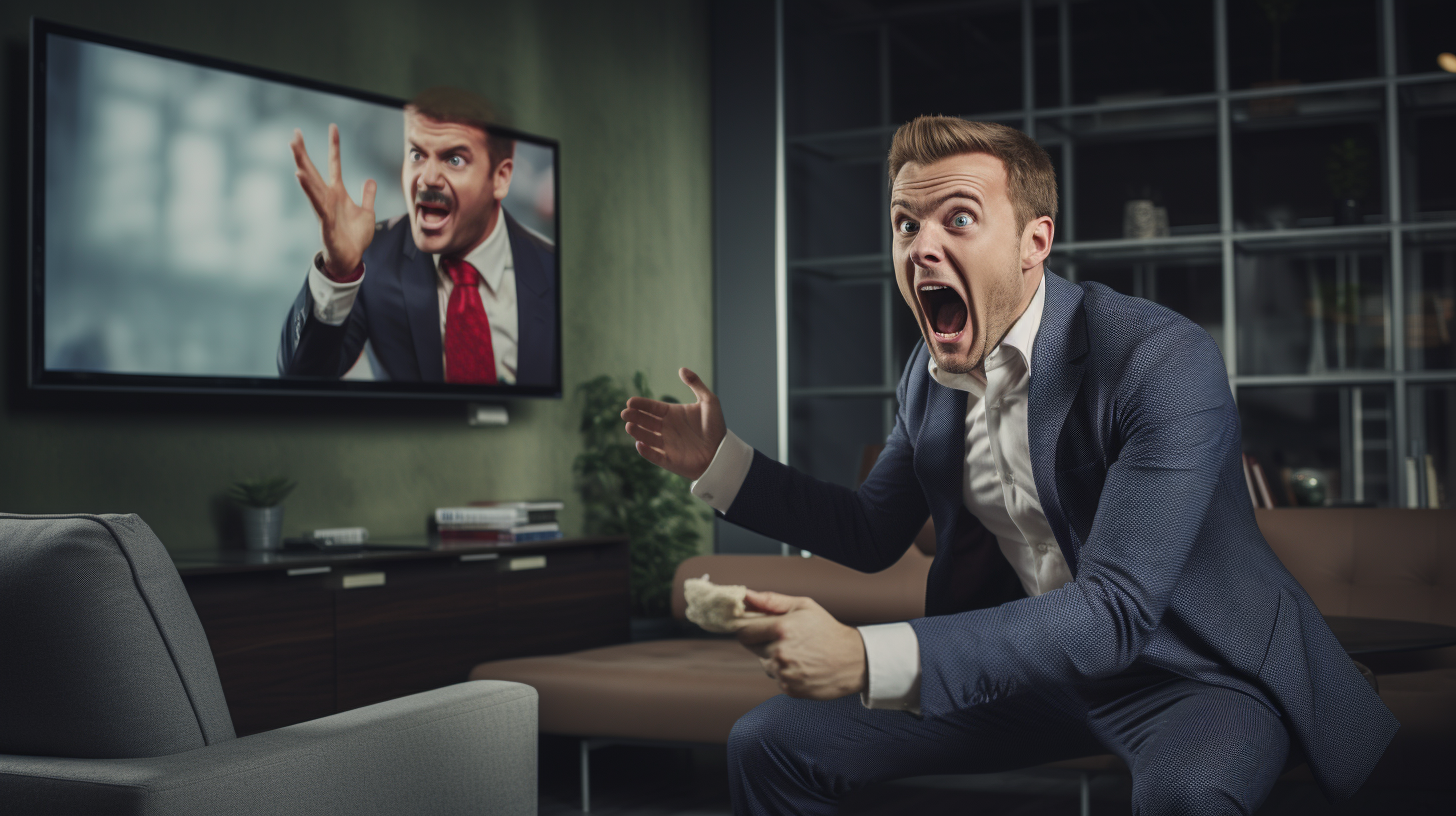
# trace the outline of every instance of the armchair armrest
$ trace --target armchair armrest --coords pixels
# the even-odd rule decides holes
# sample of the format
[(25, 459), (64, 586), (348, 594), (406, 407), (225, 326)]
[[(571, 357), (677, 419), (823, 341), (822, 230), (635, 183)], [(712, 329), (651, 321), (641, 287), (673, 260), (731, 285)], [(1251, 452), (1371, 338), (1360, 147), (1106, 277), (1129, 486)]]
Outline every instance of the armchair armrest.
[(139, 759), (79, 759), (0, 755), (0, 800), (16, 812), (40, 814), (174, 814), (337, 813), (358, 814), (438, 813), (536, 814), (537, 692), (529, 686), (501, 681), (474, 681), (438, 689), (174, 755)]

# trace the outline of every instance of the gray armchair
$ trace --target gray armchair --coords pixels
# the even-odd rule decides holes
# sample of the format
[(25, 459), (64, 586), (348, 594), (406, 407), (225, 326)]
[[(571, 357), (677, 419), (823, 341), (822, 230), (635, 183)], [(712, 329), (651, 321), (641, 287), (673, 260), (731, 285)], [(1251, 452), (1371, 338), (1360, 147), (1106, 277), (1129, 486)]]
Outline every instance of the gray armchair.
[(19, 814), (444, 813), (535, 814), (537, 694), (530, 686), (494, 681), (467, 682), (243, 738), (236, 738), (207, 640), (174, 565), (154, 533), (137, 516), (0, 516), (0, 811)]

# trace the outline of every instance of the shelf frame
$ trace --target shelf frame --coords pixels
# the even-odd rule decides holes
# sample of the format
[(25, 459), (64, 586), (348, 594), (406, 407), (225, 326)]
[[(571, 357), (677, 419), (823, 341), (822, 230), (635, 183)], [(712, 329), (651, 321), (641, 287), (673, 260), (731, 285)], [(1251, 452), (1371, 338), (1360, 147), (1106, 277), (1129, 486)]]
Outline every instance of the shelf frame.
[[(1051, 266), (1076, 281), (1078, 260), (1089, 255), (1163, 258), (1205, 250), (1219, 259), (1223, 322), (1221, 341), (1230, 385), (1237, 399), (1240, 389), (1298, 386), (1388, 387), (1394, 390), (1391, 421), (1396, 450), (1391, 459), (1392, 505), (1425, 504), (1425, 484), (1408, 482), (1405, 460), (1425, 440), (1413, 438), (1408, 391), (1412, 385), (1456, 383), (1456, 370), (1408, 371), (1403, 339), (1406, 317), (1405, 239), (1408, 234), (1456, 229), (1456, 220), (1406, 220), (1402, 185), (1401, 90), (1434, 83), (1456, 83), (1456, 75), (1442, 72), (1399, 74), (1396, 57), (1395, 0), (1379, 0), (1380, 76), (1266, 88), (1230, 89), (1227, 0), (1212, 0), (1215, 91), (1099, 104), (1072, 104), (1071, 0), (1056, 0), (1061, 97), (1057, 106), (1036, 107), (1034, 12), (1045, 0), (1009, 0), (1001, 4), (947, 3), (928, 8), (890, 10), (856, 19), (855, 27), (875, 27), (878, 32), (878, 126), (793, 135), (783, 133), (784, 119), (779, 120), (781, 149), (848, 164), (882, 161), (897, 124), (890, 121), (893, 85), (890, 73), (889, 22), (910, 15), (940, 14), (957, 9), (985, 9), (992, 5), (1021, 6), (1022, 108), (962, 116), (971, 119), (1018, 124), (1029, 135), (1060, 144), (1063, 204), (1057, 225), (1062, 239), (1054, 245)], [(1373, 90), (1381, 94), (1384, 150), (1384, 222), (1349, 226), (1236, 230), (1233, 208), (1233, 142), (1237, 102), (1278, 97), (1298, 97)], [(1316, 374), (1244, 375), (1238, 368), (1237, 256), (1241, 246), (1265, 248), (1363, 237), (1384, 248), (1389, 260), (1388, 319), (1388, 370), (1341, 370)], [(1200, 106), (1216, 108), (1218, 222), (1215, 230), (1153, 239), (1077, 240), (1074, 195), (1077, 138), (1072, 120), (1077, 116)], [(884, 225), (878, 253), (780, 260), (788, 275), (806, 274), (853, 286), (879, 282), (881, 297), (881, 364), (884, 375), (880, 384), (824, 387), (787, 387), (787, 400), (831, 398), (884, 398), (885, 433), (892, 428), (898, 360), (894, 359), (893, 312), (900, 300), (892, 266), (889, 226)], [(1068, 137), (1038, 134), (1038, 126), (1060, 119), (1055, 128), (1075, 135)], [(778, 55), (781, 100), (783, 95), (783, 42), (780, 36)], [(780, 33), (784, 24), (783, 0), (777, 0)], [(779, 292), (785, 303), (789, 294), (785, 280)], [(883, 182), (883, 199), (888, 200), (888, 180)]]

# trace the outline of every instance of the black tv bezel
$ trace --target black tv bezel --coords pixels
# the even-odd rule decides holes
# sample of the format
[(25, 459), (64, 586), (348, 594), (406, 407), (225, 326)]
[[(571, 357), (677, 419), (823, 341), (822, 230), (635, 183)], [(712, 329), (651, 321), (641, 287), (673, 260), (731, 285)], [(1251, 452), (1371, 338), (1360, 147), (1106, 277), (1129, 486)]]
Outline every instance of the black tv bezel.
[[(47, 37), (55, 35), (363, 101), (402, 108), (407, 100), (172, 48), (150, 44), (32, 17), (29, 94), (29, 236), (26, 290), (26, 335), (25, 388), (36, 395), (89, 394), (167, 394), (322, 398), (357, 400), (417, 400), (447, 402), (497, 402), (513, 398), (559, 398), (563, 395), (562, 326), (560, 141), (500, 125), (492, 129), (503, 135), (552, 149), (555, 203), (556, 310), (555, 383), (550, 385), (480, 385), (422, 382), (330, 380), (256, 377), (159, 375), (47, 370), (45, 366), (45, 158)], [(285, 316), (280, 312), (279, 332)]]

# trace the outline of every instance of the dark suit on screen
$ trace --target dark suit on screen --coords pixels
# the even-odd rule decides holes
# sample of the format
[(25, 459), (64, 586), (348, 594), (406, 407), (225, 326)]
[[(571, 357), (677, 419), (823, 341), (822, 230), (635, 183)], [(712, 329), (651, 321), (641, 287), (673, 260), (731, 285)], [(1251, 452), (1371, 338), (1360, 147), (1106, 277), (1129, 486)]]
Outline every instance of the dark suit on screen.
[[(928, 513), (936, 523), (937, 551), (927, 582), (926, 617), (911, 622), (919, 642), (921, 721), (899, 712), (865, 711), (852, 697), (825, 705), (779, 697), (740, 722), (733, 739), (742, 747), (778, 739), (762, 767), (736, 767), (739, 775), (772, 774), (794, 765), (796, 751), (820, 750), (800, 779), (842, 766), (850, 788), (857, 773), (872, 775), (858, 739), (895, 741), (895, 729), (931, 735), (941, 754), (951, 753), (967, 718), (983, 717), (983, 732), (999, 735), (985, 764), (1010, 767), (1098, 751), (1110, 740), (1145, 740), (1134, 721), (1096, 712), (1095, 700), (1119, 698), (1147, 724), (1171, 710), (1188, 715), (1168, 726), (1178, 730), (1249, 715), (1248, 732), (1210, 759), (1251, 751), (1298, 751), (1331, 798), (1347, 798), (1361, 785), (1399, 726), (1333, 636), (1311, 600), (1270, 549), (1255, 522), (1242, 470), (1239, 420), (1219, 350), (1203, 329), (1165, 308), (1092, 284), (1075, 285), (1047, 272), (1044, 314), (1031, 356), (1028, 404), (1029, 449), (1039, 499), (1074, 580), (1054, 591), (1028, 599), (993, 537), (967, 510), (962, 490), (967, 393), (939, 385), (927, 372), (928, 352), (922, 341), (898, 385), (898, 419), (872, 472), (857, 492), (818, 481), (757, 453), (726, 519), (862, 571), (882, 570), (899, 560)], [(1202, 756), (1186, 755), (1168, 778), (1193, 781), (1208, 770)], [(824, 802), (787, 798), (750, 808), (822, 812)], [(1054, 724), (1053, 710), (1088, 727), (1066, 737), (1038, 732)], [(843, 734), (823, 731), (826, 716), (854, 722)], [(919, 773), (947, 773), (932, 760), (913, 769)], [(1227, 701), (1201, 710), (1186, 697)]]
[[(391, 381), (444, 382), (444, 371), (437, 278), (433, 257), (415, 247), (408, 219), (403, 216), (376, 224), (376, 234), (362, 257), (366, 272), (357, 298), (344, 324), (332, 327), (315, 319), (313, 298), (307, 281), (293, 304), (283, 330), (278, 362), (281, 375), (338, 379), (354, 365), (368, 340), (374, 355)], [(513, 259), (517, 299), (517, 385), (557, 386), (557, 287), (554, 248), (549, 242), (521, 226), (502, 207), (501, 212)]]

